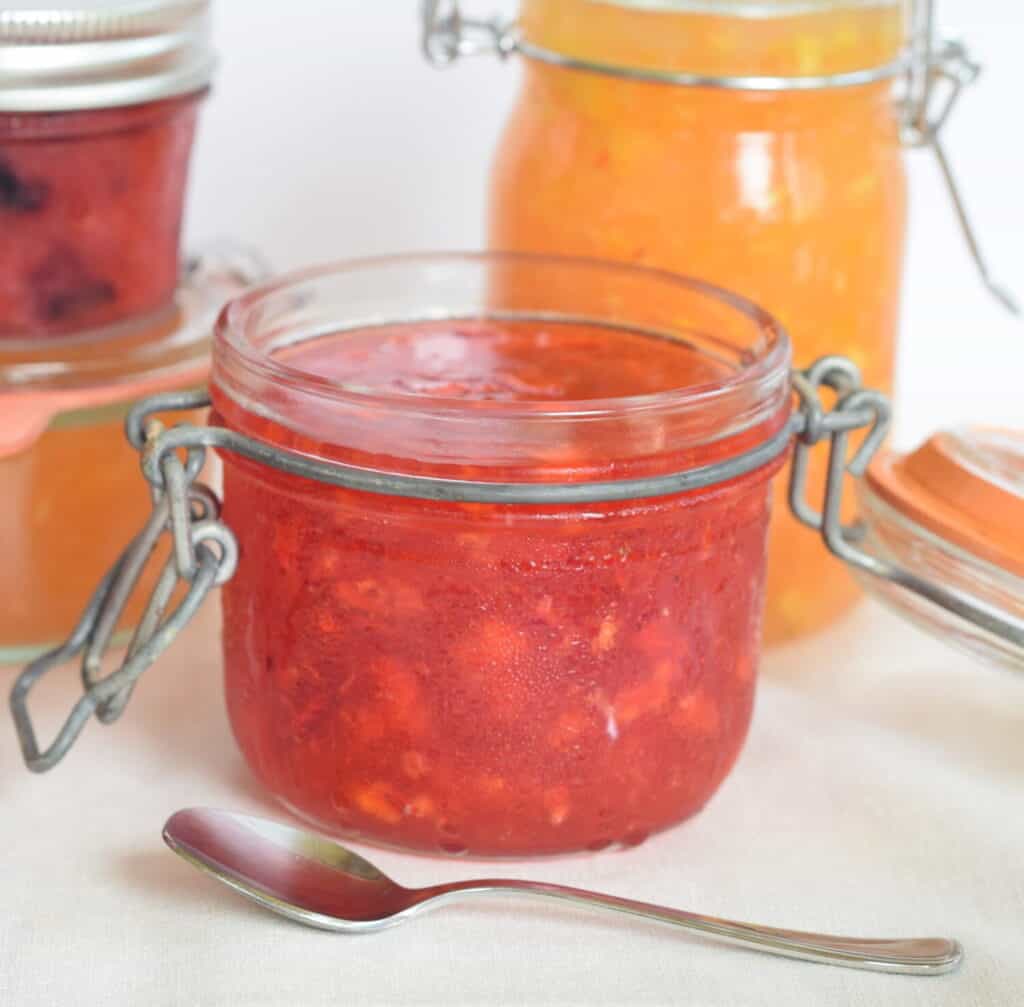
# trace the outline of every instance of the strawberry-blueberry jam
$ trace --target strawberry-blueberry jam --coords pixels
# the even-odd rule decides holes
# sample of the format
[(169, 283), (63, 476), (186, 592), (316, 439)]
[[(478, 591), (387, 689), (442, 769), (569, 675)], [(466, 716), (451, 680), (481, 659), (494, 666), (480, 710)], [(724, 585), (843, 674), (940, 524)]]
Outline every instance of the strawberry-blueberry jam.
[(155, 312), (169, 303), (178, 281), (180, 232), (188, 163), (196, 121), (198, 95), (192, 95), (125, 107), (65, 112), (0, 113), (0, 339), (35, 339), (79, 333)]

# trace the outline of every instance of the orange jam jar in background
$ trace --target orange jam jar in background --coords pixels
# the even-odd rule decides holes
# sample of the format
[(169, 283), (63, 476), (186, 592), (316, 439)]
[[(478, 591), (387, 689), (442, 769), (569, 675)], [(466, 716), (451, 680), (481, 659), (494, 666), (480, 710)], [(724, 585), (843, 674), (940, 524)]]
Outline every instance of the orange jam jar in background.
[(155, 0), (144, 5), (118, 0), (100, 5), (69, 1), (45, 6), (16, 0), (0, 11), (0, 342), (48, 339), (97, 329), (170, 307), (178, 280), (180, 232), (188, 166), (199, 104), (209, 84), (213, 61), (209, 40), (208, 3)]
[[(846, 355), (858, 364), (868, 386), (888, 390), (892, 384), (903, 260), (906, 199), (899, 110), (892, 93), (892, 74), (906, 40), (903, 3), (850, 0), (721, 0), (524, 0), (518, 21), (524, 78), (522, 93), (504, 132), (493, 168), (489, 243), (496, 249), (555, 251), (652, 265), (700, 277), (747, 295), (776, 315), (792, 335), (795, 359), (800, 366), (829, 351)], [(845, 610), (857, 596), (853, 579), (787, 511), (780, 482), (771, 540), (765, 637), (774, 643), (823, 627)], [(708, 78), (706, 86), (680, 86), (573, 68), (566, 60)], [(879, 76), (873, 82), (801, 90), (786, 83), (861, 73)], [(779, 91), (714, 86), (717, 79), (779, 78)], [(823, 459), (811, 459), (816, 497), (824, 481)], [(531, 57), (555, 53), (559, 63)]]
[[(541, 854), (634, 843), (699, 811), (729, 772), (748, 730), (758, 658), (770, 481), (784, 461), (789, 413), (788, 342), (769, 317), (739, 300), (697, 283), (623, 267), (557, 260), (449, 256), (390, 260), (306, 273), (232, 302), (218, 324), (212, 377), (213, 425), (299, 455), (432, 484), (431, 498), (363, 492), (283, 472), (231, 451), (224, 452), (224, 521), (237, 538), (240, 562), (222, 597), (226, 699), (235, 735), (256, 776), (291, 809), (326, 830), (426, 851), (496, 855)], [(617, 499), (600, 498), (606, 480), (649, 480), (742, 455), (782, 434), (775, 449), (740, 474), (692, 491), (644, 497), (644, 488), (623, 483)], [(493, 491), (508, 482), (527, 485), (534, 502), (461, 501), (457, 488), (479, 482)], [(563, 503), (552, 483), (597, 494), (591, 501)]]

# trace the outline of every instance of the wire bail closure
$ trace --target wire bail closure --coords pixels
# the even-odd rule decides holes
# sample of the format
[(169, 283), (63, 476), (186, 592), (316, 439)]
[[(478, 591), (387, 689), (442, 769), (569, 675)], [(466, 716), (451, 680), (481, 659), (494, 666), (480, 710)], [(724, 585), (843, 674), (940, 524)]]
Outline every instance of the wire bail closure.
[[(963, 591), (924, 578), (862, 547), (868, 528), (860, 521), (844, 524), (840, 513), (847, 477), (861, 478), (885, 437), (890, 418), (890, 404), (882, 393), (862, 388), (856, 366), (844, 357), (826, 357), (793, 376), (793, 387), (799, 397), (802, 427), (797, 436), (791, 471), (789, 493), (790, 508), (801, 522), (819, 532), (829, 550), (853, 570), (888, 582), (927, 601), (1014, 646), (1024, 648), (1024, 622), (981, 603)], [(819, 513), (807, 503), (806, 494), (809, 454), (816, 446), (827, 439), (829, 445), (824, 507)], [(821, 402), (821, 389), (829, 388), (839, 396), (834, 409), (828, 413)], [(868, 432), (858, 447), (851, 449), (850, 435), (864, 428)]]
[(935, 23), (935, 0), (916, 0), (914, 7), (915, 22), (904, 107), (903, 141), (909, 147), (930, 148), (934, 154), (954, 209), (961, 232), (983, 283), (995, 299), (1014, 316), (1020, 316), (1021, 310), (1016, 298), (992, 277), (940, 136), (942, 130), (966, 87), (977, 81), (982, 71), (981, 65), (972, 59), (963, 41), (938, 38)]
[(422, 41), (423, 54), (429, 63), (436, 66), (449, 66), (461, 58), (482, 55), (498, 55), (503, 60), (516, 50), (518, 43), (514, 26), (498, 17), (486, 20), (463, 17), (458, 0), (424, 0), (422, 11), (423, 24)]
[(964, 42), (938, 39), (935, 17), (935, 0), (912, 0), (911, 39), (903, 53), (892, 62), (849, 72), (817, 76), (720, 76), (650, 70), (580, 59), (536, 45), (523, 37), (514, 21), (501, 18), (476, 19), (463, 16), (459, 0), (421, 0), (422, 49), (427, 62), (439, 68), (448, 68), (462, 58), (490, 53), (504, 60), (516, 52), (525, 57), (557, 66), (629, 80), (670, 85), (759, 92), (809, 91), (856, 86), (888, 80), (902, 80), (903, 86), (900, 98), (903, 142), (911, 148), (929, 148), (935, 156), (963, 236), (984, 286), (1007, 311), (1019, 317), (1021, 308), (1012, 294), (993, 279), (939, 134), (965, 88), (979, 78), (982, 66), (971, 59)]
[[(163, 486), (154, 493), (154, 510), (141, 532), (134, 538), (96, 590), (74, 631), (63, 645), (33, 661), (18, 677), (10, 695), (10, 705), (25, 763), (34, 773), (49, 770), (63, 758), (93, 715), (103, 724), (113, 724), (121, 715), (141, 674), (166, 650), (197, 611), (212, 589), (230, 579), (236, 568), (238, 551), (234, 536), (219, 519), (220, 503), (211, 489), (194, 481), (202, 465), (201, 448), (184, 463), (173, 453), (162, 458)], [(27, 709), (28, 695), (39, 679), (55, 667), (79, 657), (83, 693), (49, 748), (41, 749)], [(171, 533), (174, 549), (164, 566), (118, 668), (105, 676), (101, 667), (120, 620), (153, 553), (165, 532)], [(154, 420), (147, 429), (146, 448), (158, 441), (162, 426)], [(169, 615), (167, 610), (179, 581), (186, 586), (185, 595)]]

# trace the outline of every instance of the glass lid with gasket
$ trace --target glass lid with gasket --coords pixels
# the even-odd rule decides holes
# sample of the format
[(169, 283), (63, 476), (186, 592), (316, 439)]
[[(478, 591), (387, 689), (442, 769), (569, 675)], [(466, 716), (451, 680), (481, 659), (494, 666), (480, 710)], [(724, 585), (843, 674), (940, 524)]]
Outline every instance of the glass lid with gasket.
[[(936, 434), (911, 453), (882, 452), (859, 485), (859, 498), (866, 527), (865, 548), (882, 561), (902, 568), (919, 580), (944, 583), (954, 595), (951, 605), (936, 607), (916, 592), (906, 590), (899, 582), (862, 574), (862, 582), (869, 591), (939, 637), (989, 659), (1024, 671), (1024, 430), (965, 427)], [(955, 602), (959, 599), (969, 601), (974, 611), (966, 615)]]

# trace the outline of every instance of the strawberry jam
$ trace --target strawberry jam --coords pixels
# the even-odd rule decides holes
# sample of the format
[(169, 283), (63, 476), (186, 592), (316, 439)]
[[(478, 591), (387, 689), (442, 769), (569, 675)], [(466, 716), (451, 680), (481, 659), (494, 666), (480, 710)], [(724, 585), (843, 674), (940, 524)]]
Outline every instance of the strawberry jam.
[[(741, 749), (751, 715), (758, 658), (771, 476), (782, 459), (724, 483), (676, 495), (571, 505), (465, 503), (366, 493), (320, 483), (225, 453), (225, 518), (241, 544), (239, 572), (223, 591), (227, 705), (237, 739), (256, 776), (290, 808), (327, 831), (424, 851), (525, 856), (632, 844), (697, 812), (722, 782)], [(596, 324), (518, 321), (424, 322), (359, 329), (288, 344), (268, 355), (282, 379), (247, 408), (224, 367), (215, 365), (215, 423), (306, 455), (388, 472), (477, 481), (576, 482), (655, 476), (692, 468), (761, 442), (785, 420), (786, 402), (755, 426), (685, 447), (661, 403), (728, 383), (734, 364), (684, 342)], [(303, 396), (291, 397), (281, 387), (298, 376), (314, 379)]]

